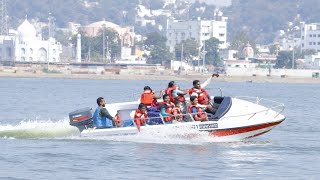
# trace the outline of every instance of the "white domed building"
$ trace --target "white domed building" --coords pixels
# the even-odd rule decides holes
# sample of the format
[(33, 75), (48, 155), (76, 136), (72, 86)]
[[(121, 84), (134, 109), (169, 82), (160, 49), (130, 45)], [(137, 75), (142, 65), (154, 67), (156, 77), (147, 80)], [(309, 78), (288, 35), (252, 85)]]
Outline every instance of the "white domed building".
[(249, 42), (245, 45), (245, 46), (243, 50), (243, 56), (247, 59), (255, 57), (254, 56), (254, 51), (252, 47)]
[(0, 36), (0, 59), (3, 61), (28, 62), (40, 63), (43, 62), (49, 62), (53, 63), (60, 62), (60, 55), (62, 51), (62, 45), (53, 38), (49, 38), (48, 40), (43, 40), (41, 35), (37, 35), (37, 32), (34, 26), (26, 19), (25, 19), (23, 23), (16, 29), (18, 31), (10, 30), (8, 36)]

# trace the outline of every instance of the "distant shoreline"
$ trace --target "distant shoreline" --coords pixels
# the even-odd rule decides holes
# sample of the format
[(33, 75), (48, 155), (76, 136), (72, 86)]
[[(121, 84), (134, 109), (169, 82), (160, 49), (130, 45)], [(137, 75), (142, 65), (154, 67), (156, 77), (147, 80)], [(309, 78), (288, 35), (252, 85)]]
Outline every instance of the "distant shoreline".
[[(166, 80), (187, 81), (191, 81), (197, 79), (201, 80), (206, 79), (211, 76), (210, 74), (198, 75), (142, 75), (134, 75), (128, 74), (124, 75), (114, 74), (106, 74), (102, 75), (94, 74), (66, 74), (44, 73), (39, 73), (41, 74), (34, 73), (18, 72), (16, 73), (0, 72), (0, 78), (47, 78), (70, 79), (94, 79), (117, 80)], [(259, 83), (300, 83), (311, 84), (320, 83), (320, 78), (301, 78), (287, 77), (283, 78), (279, 77), (267, 77), (257, 76), (253, 77), (243, 76), (228, 76), (222, 75), (218, 78), (214, 78), (216, 82), (236, 82)]]

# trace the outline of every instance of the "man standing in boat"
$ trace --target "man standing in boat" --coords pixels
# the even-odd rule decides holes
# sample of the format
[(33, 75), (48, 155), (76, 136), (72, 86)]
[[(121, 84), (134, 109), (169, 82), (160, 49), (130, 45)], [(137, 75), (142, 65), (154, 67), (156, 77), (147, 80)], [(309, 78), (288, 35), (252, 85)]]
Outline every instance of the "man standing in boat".
[(218, 105), (211, 103), (211, 98), (210, 96), (204, 88), (210, 83), (213, 77), (219, 77), (219, 74), (211, 74), (213, 75), (202, 84), (201, 85), (199, 80), (194, 80), (193, 83), (193, 88), (190, 89), (189, 92), (190, 97), (193, 96), (197, 97), (198, 101), (199, 105), (200, 103), (201, 108), (206, 108), (206, 111), (210, 113), (215, 113), (218, 107)]
[(93, 116), (94, 123), (94, 127), (97, 128), (110, 128), (115, 127), (116, 118), (111, 116), (107, 109), (105, 107), (106, 103), (104, 98), (103, 97), (99, 97), (97, 100), (98, 107), (96, 109)]

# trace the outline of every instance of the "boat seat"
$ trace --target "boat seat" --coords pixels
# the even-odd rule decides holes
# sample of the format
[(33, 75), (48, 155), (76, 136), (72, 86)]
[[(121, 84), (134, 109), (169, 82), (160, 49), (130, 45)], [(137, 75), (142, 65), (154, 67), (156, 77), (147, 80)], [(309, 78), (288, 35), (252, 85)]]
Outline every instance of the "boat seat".
[(219, 106), (219, 107), (215, 113), (216, 114), (211, 115), (211, 113), (208, 117), (210, 121), (216, 121), (220, 119), (222, 117), (228, 112), (231, 107), (232, 103), (232, 98), (230, 97), (224, 97), (220, 105)]
[(163, 124), (163, 122), (161, 118), (160, 111), (156, 108), (147, 108), (148, 120), (148, 125), (156, 125)]

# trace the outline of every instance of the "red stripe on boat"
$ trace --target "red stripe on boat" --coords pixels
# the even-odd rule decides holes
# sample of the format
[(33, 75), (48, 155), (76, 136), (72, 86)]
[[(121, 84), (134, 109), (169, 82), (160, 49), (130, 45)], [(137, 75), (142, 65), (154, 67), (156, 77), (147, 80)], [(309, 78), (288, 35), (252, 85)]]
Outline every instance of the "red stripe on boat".
[[(242, 133), (246, 133), (248, 132), (257, 130), (273, 126), (280, 124), (283, 120), (275, 122), (263, 124), (250, 126), (246, 127), (234, 128), (229, 129), (225, 129), (209, 131), (210, 135), (216, 136), (219, 137), (224, 136), (228, 136)], [(263, 132), (261, 133), (253, 136), (257, 136), (262, 134), (266, 132)]]
[(72, 120), (73, 121), (81, 121), (89, 118), (89, 116), (81, 116), (83, 117), (79, 117)]
[(259, 136), (268, 132), (272, 130), (270, 128), (269, 130), (256, 134), (248, 137), (246, 138), (251, 138)]

